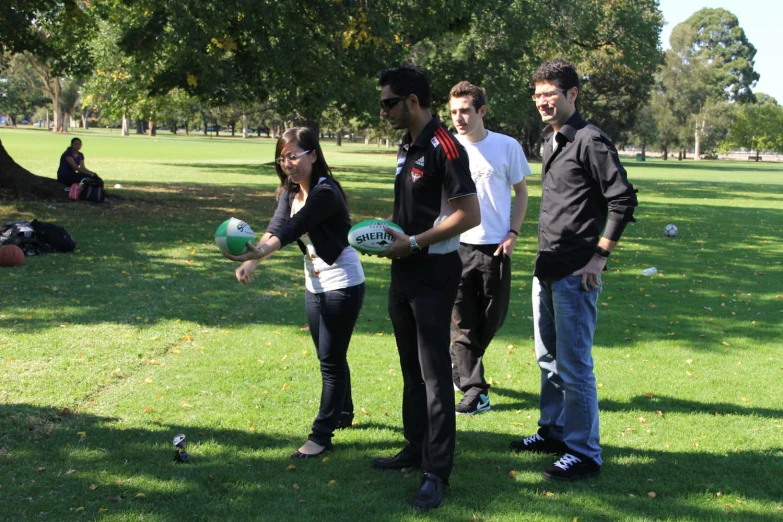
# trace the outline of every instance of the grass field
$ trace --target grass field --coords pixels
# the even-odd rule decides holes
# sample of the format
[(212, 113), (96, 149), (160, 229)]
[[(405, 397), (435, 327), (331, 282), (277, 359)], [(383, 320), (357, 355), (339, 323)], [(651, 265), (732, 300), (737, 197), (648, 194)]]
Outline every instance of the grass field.
[[(637, 216), (609, 261), (594, 348), (605, 464), (600, 478), (576, 485), (548, 482), (540, 474), (553, 458), (508, 451), (508, 442), (536, 431), (539, 374), (533, 353), (530, 289), (540, 191), (539, 175), (529, 181), (531, 200), (514, 257), (514, 292), (508, 319), (488, 351), (485, 364), (493, 384), (491, 413), (459, 418), (455, 468), (444, 506), (424, 515), (409, 507), (420, 478), (418, 473), (377, 472), (368, 466), (372, 456), (394, 454), (403, 444), (400, 413), (402, 380), (386, 304), (388, 261), (364, 257), (368, 292), (349, 353), (357, 412), (354, 428), (338, 432), (327, 459), (294, 462), (287, 457), (306, 439), (321, 394), (318, 364), (305, 322), (301, 258), (292, 245), (261, 266), (249, 288), (235, 283), (232, 264), (219, 255), (212, 236), (218, 224), (233, 214), (262, 232), (274, 210), (273, 140), (171, 136), (122, 138), (115, 132), (95, 130), (73, 133), (83, 139), (87, 165), (105, 178), (109, 194), (122, 197), (108, 205), (0, 201), (1, 221), (35, 218), (64, 225), (77, 240), (78, 252), (27, 258), (24, 267), (0, 269), (0, 520), (145, 520), (459, 521), (734, 520), (768, 522), (783, 520), (783, 207), (783, 164), (675, 161), (627, 162), (630, 180), (640, 189)], [(347, 143), (341, 148), (326, 143), (325, 156), (348, 193), (354, 221), (391, 213), (394, 150)], [(54, 177), (60, 155), (72, 138), (35, 130), (0, 130), (0, 140), (14, 159), (33, 172)], [(175, 466), (171, 441), (178, 432), (187, 434), (192, 464)], [(680, 227), (677, 238), (662, 237), (667, 222)], [(657, 266), (658, 275), (644, 278), (642, 269)]]

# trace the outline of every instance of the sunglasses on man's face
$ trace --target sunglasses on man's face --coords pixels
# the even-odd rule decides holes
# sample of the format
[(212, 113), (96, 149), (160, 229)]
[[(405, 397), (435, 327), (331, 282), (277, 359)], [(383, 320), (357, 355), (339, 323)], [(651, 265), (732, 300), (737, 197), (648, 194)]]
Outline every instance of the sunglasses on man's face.
[(401, 101), (407, 98), (410, 95), (401, 96), (381, 99), (379, 103), (382, 110), (388, 112), (393, 109), (394, 106)]

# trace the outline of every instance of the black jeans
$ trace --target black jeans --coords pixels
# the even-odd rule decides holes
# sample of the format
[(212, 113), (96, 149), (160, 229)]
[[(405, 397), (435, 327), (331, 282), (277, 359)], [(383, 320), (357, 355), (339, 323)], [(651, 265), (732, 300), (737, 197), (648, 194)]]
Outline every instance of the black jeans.
[(452, 341), (451, 354), (453, 383), (467, 396), (474, 397), (489, 390), (490, 386), (484, 378), (483, 356), (492, 339), (505, 320), (509, 305), (511, 285), (511, 259), (506, 255), (492, 256), (499, 245), (476, 245), (460, 244), (459, 252), (463, 265), (461, 281), (452, 315), (451, 336)]
[(388, 309), (395, 333), (404, 384), (402, 412), (404, 432), (408, 444), (405, 450), (417, 457), (421, 455), (421, 469), (435, 474), (447, 482), (453, 466), (456, 426), (449, 346), (450, 319), (461, 272), (461, 261), (456, 251), (445, 255), (416, 255), (392, 262)]
[(306, 310), (310, 332), (319, 357), (322, 380), (322, 388), (319, 412), (314, 422), (309, 440), (323, 446), (329, 445), (342, 412), (353, 412), (353, 406), (350, 382), (350, 372), (347, 360), (347, 351), (356, 321), (364, 301), (365, 283), (347, 288), (319, 293), (306, 292), (305, 296)]

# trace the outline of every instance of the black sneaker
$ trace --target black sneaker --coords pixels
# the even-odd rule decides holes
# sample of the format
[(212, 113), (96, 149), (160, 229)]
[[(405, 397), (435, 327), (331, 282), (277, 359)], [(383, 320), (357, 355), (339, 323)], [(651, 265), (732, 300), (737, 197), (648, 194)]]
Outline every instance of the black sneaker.
[(512, 441), (509, 446), (517, 452), (530, 452), (548, 454), (562, 454), (567, 451), (567, 447), (562, 441), (550, 438), (546, 438), (541, 435), (541, 429), (537, 433), (521, 440)]
[(570, 453), (565, 453), (561, 458), (548, 468), (543, 474), (544, 478), (568, 481), (580, 480), (600, 475), (600, 466), (591, 459), (584, 457), (578, 457)]
[(485, 392), (476, 396), (465, 396), (455, 407), (455, 413), (462, 415), (474, 415), (481, 412), (487, 411), (491, 409), (489, 396)]

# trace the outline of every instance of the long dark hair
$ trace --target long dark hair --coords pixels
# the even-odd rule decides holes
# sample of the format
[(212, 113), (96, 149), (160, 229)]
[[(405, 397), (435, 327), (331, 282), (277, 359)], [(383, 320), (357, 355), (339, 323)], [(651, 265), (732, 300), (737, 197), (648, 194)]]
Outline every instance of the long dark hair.
[[(294, 143), (304, 151), (313, 151), (317, 156), (313, 165), (308, 189), (311, 190), (318, 182), (320, 178), (325, 177), (333, 181), (337, 185), (347, 205), (347, 197), (339, 182), (334, 177), (330, 168), (325, 161), (319, 142), (317, 134), (311, 129), (307, 127), (294, 127), (286, 130), (278, 139), (275, 151), (275, 158), (281, 157), (282, 152), (289, 144)], [(280, 181), (276, 196), (278, 200), (283, 190), (287, 190), (290, 195), (299, 191), (299, 185), (291, 182), (281, 165), (275, 163), (275, 169)]]

